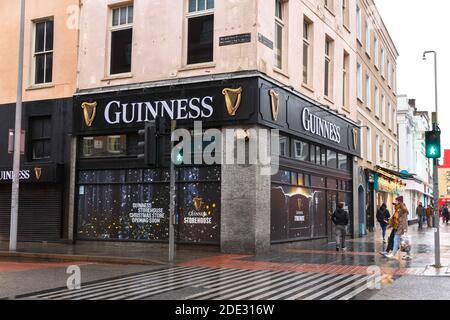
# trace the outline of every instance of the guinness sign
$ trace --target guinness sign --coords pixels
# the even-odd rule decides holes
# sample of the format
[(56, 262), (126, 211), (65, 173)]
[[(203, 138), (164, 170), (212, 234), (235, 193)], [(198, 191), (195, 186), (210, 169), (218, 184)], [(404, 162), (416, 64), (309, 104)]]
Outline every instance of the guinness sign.
[(302, 114), (302, 124), (304, 129), (310, 133), (321, 137), (333, 142), (340, 144), (341, 142), (341, 128), (335, 124), (328, 121), (319, 117), (319, 116), (315, 115), (310, 112), (309, 108), (304, 108)]
[(239, 108), (241, 103), (242, 93), (242, 88), (234, 89), (227, 88), (222, 91), (222, 92), (225, 97), (225, 100), (228, 113), (231, 116), (235, 116), (237, 111)]

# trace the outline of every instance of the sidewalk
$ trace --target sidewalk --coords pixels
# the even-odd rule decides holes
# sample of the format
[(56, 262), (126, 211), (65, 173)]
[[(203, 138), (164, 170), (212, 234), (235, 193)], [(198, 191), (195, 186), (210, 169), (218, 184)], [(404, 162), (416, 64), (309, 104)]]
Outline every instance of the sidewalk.
[[(409, 231), (412, 241), (412, 261), (406, 261), (388, 260), (379, 254), (386, 246), (382, 241), (380, 232), (372, 233), (362, 238), (348, 240), (348, 252), (336, 254), (334, 245), (324, 241), (308, 241), (276, 245), (272, 246), (270, 252), (258, 256), (246, 255), (235, 255), (240, 262), (236, 261), (234, 263), (267, 263), (304, 265), (339, 266), (352, 266), (356, 268), (366, 268), (372, 266), (397, 270), (403, 270), (424, 271), (427, 266), (434, 264), (434, 230), (426, 228), (420, 231), (417, 226), (410, 226)], [(0, 259), (42, 260), (48, 262), (70, 261), (121, 264), (168, 265), (168, 246), (163, 244), (139, 243), (123, 243), (93, 242), (79, 241), (76, 245), (69, 244), (19, 243), (17, 253), (8, 252), (8, 242), (0, 242)], [(222, 258), (228, 259), (229, 256), (221, 253), (219, 247), (194, 245), (177, 245), (175, 264), (184, 264), (194, 261), (208, 261), (216, 264)], [(441, 259), (443, 265), (450, 265), (450, 226), (441, 225)]]
[[(90, 262), (110, 264), (160, 265), (168, 265), (168, 246), (163, 244), (133, 243), (120, 243), (90, 242), (80, 241), (75, 244), (35, 243), (18, 243), (18, 247), (17, 252), (9, 252), (8, 242), (0, 242), (0, 259), (31, 260), (54, 261), (52, 262), (65, 261)], [(177, 264), (194, 259), (198, 259), (220, 255), (219, 248), (210, 246), (192, 246), (180, 245), (177, 246), (175, 263)]]

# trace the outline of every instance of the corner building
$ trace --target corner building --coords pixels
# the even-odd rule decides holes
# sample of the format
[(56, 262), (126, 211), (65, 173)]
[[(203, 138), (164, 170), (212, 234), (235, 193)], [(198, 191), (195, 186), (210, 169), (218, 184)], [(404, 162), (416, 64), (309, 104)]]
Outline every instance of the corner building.
[[(159, 117), (176, 120), (179, 127), (193, 129), (195, 120), (202, 121), (203, 129), (216, 128), (225, 133), (225, 129), (280, 129), (280, 171), (274, 176), (260, 175), (261, 165), (188, 165), (177, 167), (176, 235), (178, 243), (196, 243), (220, 246), (222, 252), (254, 253), (266, 251), (273, 243), (317, 239), (335, 240), (330, 216), (339, 202), (344, 202), (352, 217), (349, 233), (359, 236), (354, 182), (361, 150), (360, 126), (356, 124), (356, 1), (346, 1), (214, 0), (152, 1), (136, 0), (132, 2), (114, 1), (86, 1), (81, 8), (78, 84), (73, 107), (73, 143), (77, 145), (74, 226), (76, 240), (164, 242), (168, 241), (169, 182), (168, 169), (145, 167), (138, 157), (138, 130), (144, 128), (144, 122)], [(228, 150), (224, 149), (221, 157), (226, 158)]]

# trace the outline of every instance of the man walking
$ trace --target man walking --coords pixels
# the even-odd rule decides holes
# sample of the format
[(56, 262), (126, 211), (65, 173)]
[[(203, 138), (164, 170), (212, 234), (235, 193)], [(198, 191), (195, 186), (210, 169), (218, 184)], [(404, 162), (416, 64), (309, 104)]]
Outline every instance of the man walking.
[(378, 222), (379, 222), (381, 229), (382, 229), (383, 243), (386, 243), (386, 233), (390, 217), (390, 213), (388, 209), (387, 210), (387, 206), (384, 202), (381, 207), (378, 209), (376, 217)]
[(423, 223), (426, 216), (426, 210), (423, 206), (422, 202), (419, 202), (419, 204), (416, 210), (416, 214), (418, 218), (419, 231), (423, 229)]
[(349, 217), (348, 213), (344, 208), (344, 203), (340, 203), (338, 206), (337, 210), (333, 213), (332, 218), (332, 220), (336, 227), (335, 229), (336, 231), (336, 251), (339, 252), (341, 248), (344, 252), (347, 250), (345, 242), (346, 232), (346, 228), (349, 223)]

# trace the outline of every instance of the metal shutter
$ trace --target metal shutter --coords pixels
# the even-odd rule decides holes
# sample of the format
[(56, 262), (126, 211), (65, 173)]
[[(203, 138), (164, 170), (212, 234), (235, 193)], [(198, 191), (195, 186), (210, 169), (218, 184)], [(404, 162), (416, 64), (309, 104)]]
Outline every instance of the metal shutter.
[[(61, 237), (62, 194), (57, 186), (39, 185), (21, 185), (20, 189), (19, 204), (18, 241), (30, 242), (51, 241), (59, 241)], [(11, 186), (0, 186), (0, 240), (9, 241), (10, 218)]]

